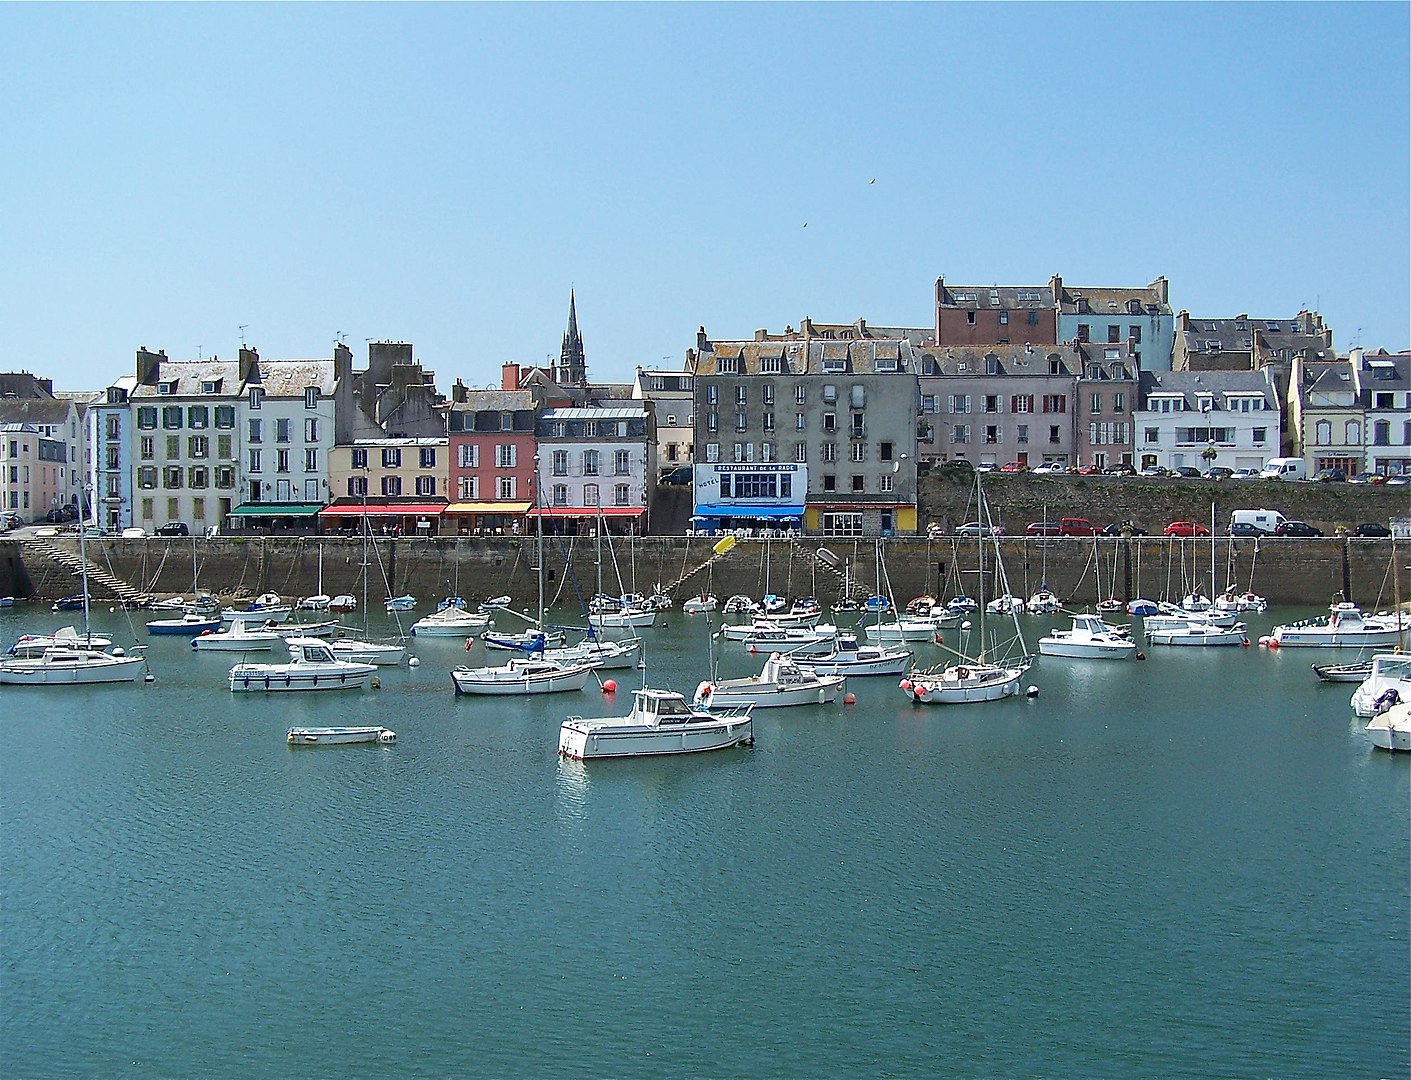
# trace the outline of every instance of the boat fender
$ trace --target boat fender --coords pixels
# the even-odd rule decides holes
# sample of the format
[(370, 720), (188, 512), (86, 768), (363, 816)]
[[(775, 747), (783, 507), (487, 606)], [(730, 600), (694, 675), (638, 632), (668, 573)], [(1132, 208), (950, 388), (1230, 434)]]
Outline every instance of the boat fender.
[(704, 681), (698, 685), (695, 697), (697, 703), (704, 708), (708, 707), (714, 688), (710, 682)]
[(904, 678), (898, 683), (899, 687), (902, 691), (907, 692), (911, 690), (913, 685), (910, 680)]
[(1137, 651), (1135, 654), (1135, 658), (1140, 661), (1142, 661), (1146, 659), (1145, 653), (1141, 651)]
[(471, 651), (474, 638), (472, 637), (468, 637), (465, 642), (465, 651)]
[(958, 679), (966, 679), (970, 677), (971, 673), (969, 669), (964, 667), (957, 667), (955, 670)]

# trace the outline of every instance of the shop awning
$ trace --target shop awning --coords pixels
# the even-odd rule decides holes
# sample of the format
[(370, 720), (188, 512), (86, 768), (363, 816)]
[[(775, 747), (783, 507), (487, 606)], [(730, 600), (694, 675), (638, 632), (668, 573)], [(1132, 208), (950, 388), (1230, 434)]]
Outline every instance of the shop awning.
[(257, 502), (241, 504), (229, 512), (230, 516), (255, 517), (308, 517), (321, 513), (324, 503), (282, 503)]
[(505, 514), (520, 515), (526, 513), (532, 505), (530, 502), (506, 502), (492, 501), (488, 502), (460, 502), (452, 503), (445, 507), (444, 512), (448, 514)]
[(700, 518), (717, 518), (802, 519), (804, 510), (803, 506), (759, 506), (737, 505), (704, 505), (696, 507), (694, 516)]
[(319, 516), (356, 518), (364, 516), (373, 517), (405, 516), (438, 517), (447, 509), (446, 504), (403, 504), (399, 505), (373, 504), (365, 507), (360, 502), (326, 507), (319, 511)]
[(597, 507), (560, 507), (556, 506), (529, 510), (529, 517), (565, 518), (570, 517), (634, 517), (642, 515), (645, 511), (645, 507), (627, 507), (619, 506)]

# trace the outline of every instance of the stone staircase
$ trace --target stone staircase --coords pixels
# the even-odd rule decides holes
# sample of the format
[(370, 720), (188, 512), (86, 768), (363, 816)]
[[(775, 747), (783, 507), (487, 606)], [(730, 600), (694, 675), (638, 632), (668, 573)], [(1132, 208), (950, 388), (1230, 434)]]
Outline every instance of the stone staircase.
[[(101, 594), (98, 585), (112, 597), (124, 602), (138, 599), (146, 595), (140, 590), (93, 563), (89, 561), (86, 566), (90, 594)], [(52, 561), (72, 572), (75, 577), (80, 577), (84, 569), (84, 561), (77, 554), (57, 545), (41, 539), (24, 540), (24, 552)]]

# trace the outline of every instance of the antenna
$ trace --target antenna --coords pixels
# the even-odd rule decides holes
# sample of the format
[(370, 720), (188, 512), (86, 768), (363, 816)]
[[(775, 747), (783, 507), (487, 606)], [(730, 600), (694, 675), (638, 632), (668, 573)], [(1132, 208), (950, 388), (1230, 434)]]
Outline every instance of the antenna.
[(248, 324), (241, 324), (238, 328), (240, 335), (242, 347), (246, 345), (246, 331), (248, 328)]
[(335, 344), (345, 344), (347, 335), (346, 332), (340, 331), (335, 331), (335, 336), (334, 338)]

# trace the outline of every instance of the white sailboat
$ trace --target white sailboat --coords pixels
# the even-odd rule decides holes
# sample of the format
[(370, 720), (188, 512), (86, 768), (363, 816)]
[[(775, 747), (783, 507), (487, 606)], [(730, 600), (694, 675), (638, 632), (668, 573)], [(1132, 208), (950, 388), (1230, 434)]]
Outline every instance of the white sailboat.
[(859, 645), (855, 632), (839, 632), (833, 651), (820, 656), (794, 655), (795, 661), (799, 667), (821, 675), (866, 676), (897, 675), (904, 673), (914, 658), (914, 653), (908, 649), (883, 645)]
[(243, 619), (236, 619), (227, 630), (219, 631), (205, 631), (191, 639), (191, 648), (201, 652), (243, 652), (270, 651), (285, 641), (281, 633), (260, 623), (251, 624)]
[[(362, 601), (363, 623), (360, 637), (340, 630), (339, 635), (330, 645), (331, 650), (338, 659), (351, 662), (372, 664), (376, 666), (399, 666), (406, 657), (406, 646), (400, 642), (384, 642), (372, 640), (369, 635), (368, 596), (368, 580), (370, 575), (369, 548), (369, 530), (367, 520), (364, 515), (362, 533)], [(352, 610), (351, 606), (335, 603), (329, 609)]]
[(1032, 663), (1018, 619), (1019, 608), (1011, 606), (1007, 615), (1013, 626), (1013, 634), (1006, 644), (1006, 650), (1018, 649), (1017, 655), (996, 657), (988, 638), (987, 619), (990, 613), (984, 597), (986, 579), (985, 556), (987, 546), (993, 548), (997, 589), (1005, 596), (1011, 595), (988, 505), (978, 471), (975, 477), (979, 520), (985, 523), (984, 535), (977, 537), (978, 585), (980, 596), (976, 604), (979, 627), (979, 644), (973, 655), (958, 652), (954, 661), (938, 667), (914, 672), (898, 686), (918, 704), (961, 704), (997, 700), (1018, 694), (1020, 681)]
[(130, 683), (140, 681), (145, 675), (145, 660), (140, 648), (130, 655), (117, 650), (109, 651), (96, 645), (99, 640), (90, 634), (90, 607), (85, 540), (87, 524), (81, 513), (78, 525), (80, 566), (82, 586), (83, 636), (51, 646), (36, 655), (13, 655), (0, 660), (0, 684), (41, 686), (120, 683)]

